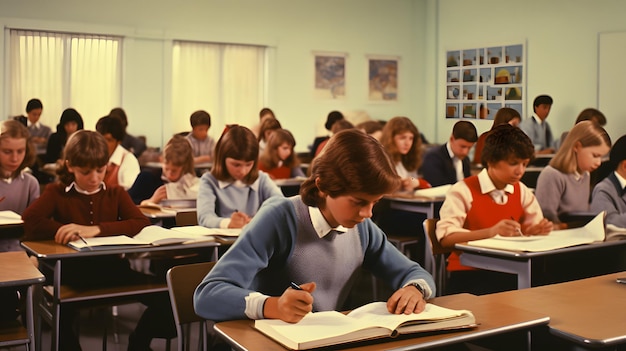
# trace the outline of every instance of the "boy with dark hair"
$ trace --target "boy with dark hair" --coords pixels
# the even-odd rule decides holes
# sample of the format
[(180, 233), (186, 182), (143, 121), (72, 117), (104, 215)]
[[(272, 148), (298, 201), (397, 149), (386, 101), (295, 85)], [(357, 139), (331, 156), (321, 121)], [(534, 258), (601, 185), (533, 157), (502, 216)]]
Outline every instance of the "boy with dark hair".
[[(452, 247), (457, 243), (488, 238), (498, 235), (503, 236), (538, 235), (549, 233), (553, 227), (552, 223), (544, 218), (540, 206), (532, 192), (520, 180), (534, 154), (534, 148), (531, 141), (520, 129), (506, 123), (493, 128), (486, 139), (482, 154), (482, 159), (486, 167), (478, 174), (457, 182), (448, 193), (440, 211), (440, 219), (437, 224), (436, 234), (438, 239), (444, 247)], [(460, 264), (458, 252), (453, 252), (448, 259), (448, 271), (452, 271), (448, 293), (455, 293), (463, 291), (479, 294), (502, 290), (502, 285), (498, 284), (503, 277), (492, 279), (495, 272), (479, 271)]]
[(522, 121), (519, 126), (528, 136), (531, 140), (537, 154), (551, 154), (555, 152), (554, 145), (554, 138), (550, 126), (546, 120), (550, 112), (551, 107), (553, 103), (553, 99), (547, 95), (538, 95), (533, 102), (533, 108), (534, 112), (532, 116)]
[(210, 162), (213, 160), (215, 141), (212, 137), (207, 134), (211, 125), (211, 118), (208, 112), (201, 110), (193, 112), (190, 118), (190, 123), (193, 130), (185, 136), (188, 139), (192, 146), (195, 164)]
[(448, 184), (453, 184), (470, 176), (470, 161), (468, 157), (469, 152), (478, 139), (476, 127), (470, 121), (459, 121), (454, 126), (449, 141), (440, 147), (432, 148), (426, 153), (421, 168), (422, 177), (433, 186), (438, 186)]
[(131, 152), (121, 146), (121, 144), (125, 134), (122, 122), (118, 117), (106, 116), (99, 119), (96, 125), (96, 130), (103, 135), (107, 143), (109, 154), (109, 160), (104, 181), (107, 186), (119, 185), (127, 190), (133, 185), (140, 171), (138, 160)]

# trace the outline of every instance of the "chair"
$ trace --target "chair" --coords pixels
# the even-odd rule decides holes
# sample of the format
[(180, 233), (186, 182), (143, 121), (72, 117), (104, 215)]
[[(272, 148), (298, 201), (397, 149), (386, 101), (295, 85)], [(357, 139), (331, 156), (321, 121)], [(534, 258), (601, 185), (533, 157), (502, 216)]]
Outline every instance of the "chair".
[(207, 344), (206, 321), (202, 318), (196, 315), (193, 305), (193, 295), (197, 286), (213, 267), (216, 262), (205, 262), (201, 263), (191, 264), (172, 267), (167, 273), (166, 278), (178, 337), (177, 342), (179, 351), (186, 350), (190, 350), (190, 329), (192, 323), (199, 322), (199, 339), (200, 345), (199, 349), (206, 349)]
[(387, 237), (389, 242), (390, 242), (401, 252), (406, 256), (411, 259), (411, 255), (410, 246), (418, 244), (419, 242), (417, 235), (411, 236), (389, 235)]
[(437, 296), (441, 296), (444, 294), (446, 283), (448, 276), (447, 267), (447, 256), (452, 252), (452, 248), (446, 248), (441, 245), (436, 235), (436, 224), (438, 220), (437, 218), (430, 218), (423, 221), (424, 232), (426, 233), (425, 237), (431, 249), (434, 261), (432, 266), (431, 273), (434, 277), (437, 288)]
[(198, 224), (197, 215), (197, 211), (186, 211), (184, 212), (177, 212), (175, 218), (176, 226), (185, 226), (196, 225)]

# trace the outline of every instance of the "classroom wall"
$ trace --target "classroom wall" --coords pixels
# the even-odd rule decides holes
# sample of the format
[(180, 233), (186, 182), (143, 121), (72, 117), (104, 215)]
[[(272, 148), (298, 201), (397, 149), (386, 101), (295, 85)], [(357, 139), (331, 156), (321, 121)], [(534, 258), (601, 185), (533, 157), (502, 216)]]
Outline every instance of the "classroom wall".
[[(526, 111), (532, 113), (532, 100), (539, 94), (550, 94), (554, 99), (554, 104), (548, 118), (555, 137), (572, 126), (578, 113), (586, 107), (598, 107), (598, 38), (600, 32), (626, 31), (624, 16), (626, 12), (626, 2), (618, 0), (477, 0), (473, 1), (457, 0), (439, 0), (437, 30), (439, 34), (435, 50), (438, 56), (438, 84), (436, 108), (438, 116), (445, 116), (445, 54), (447, 50), (527, 42), (527, 90)], [(626, 120), (617, 116), (607, 115), (608, 122), (607, 129), (613, 140), (626, 133)], [(455, 120), (441, 118), (437, 134), (439, 141), (447, 138)], [(480, 132), (490, 128), (491, 121), (475, 121)]]
[[(105, 3), (85, 0), (28, 0), (14, 1), (0, 0), (0, 22), (3, 27), (116, 34), (124, 36), (122, 105), (129, 117), (129, 133), (136, 135), (146, 135), (150, 146), (162, 146), (174, 132), (171, 121), (175, 118), (188, 118), (191, 111), (171, 112), (171, 97), (169, 86), (171, 79), (171, 40), (176, 39), (264, 45), (271, 47), (268, 70), (269, 76), (267, 106), (272, 108), (283, 125), (295, 134), (298, 151), (304, 151), (316, 134), (324, 133), (323, 124), (328, 112), (335, 109), (346, 112), (361, 110), (367, 112), (372, 118), (385, 119), (398, 115), (411, 117), (427, 135), (435, 135), (434, 103), (435, 92), (433, 88), (435, 72), (427, 68), (432, 66), (432, 55), (422, 48), (433, 41), (435, 0), (347, 0), (337, 1), (241, 0), (221, 1), (215, 0), (141, 1), (112, 0)], [(318, 100), (313, 95), (313, 51), (347, 53), (346, 85), (347, 95), (345, 100)], [(400, 57), (399, 100), (394, 103), (372, 103), (367, 100), (368, 84), (366, 55), (388, 55)], [(0, 46), (0, 61), (5, 59), (4, 37)], [(213, 126), (211, 135), (218, 136), (223, 126)], [(4, 83), (0, 95), (6, 101), (7, 91)], [(59, 116), (54, 116), (55, 123), (49, 123), (53, 128)], [(6, 72), (0, 72), (3, 83)]]

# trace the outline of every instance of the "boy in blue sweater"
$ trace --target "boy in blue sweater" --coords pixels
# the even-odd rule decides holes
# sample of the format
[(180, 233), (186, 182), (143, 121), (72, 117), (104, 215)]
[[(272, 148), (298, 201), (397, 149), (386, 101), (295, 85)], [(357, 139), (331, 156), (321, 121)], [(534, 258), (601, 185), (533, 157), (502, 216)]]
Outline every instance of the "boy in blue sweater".
[[(275, 197), (266, 201), (235, 243), (197, 288), (194, 298), (196, 313), (207, 319), (218, 321), (250, 318), (255, 319), (271, 318), (296, 323), (308, 312), (345, 309), (346, 300), (362, 267), (387, 283), (395, 291), (386, 303), (391, 313), (420, 313), (425, 307), (425, 300), (436, 293), (433, 278), (417, 263), (408, 259), (387, 241), (384, 233), (370, 220), (373, 205), (385, 195), (398, 189), (400, 180), (382, 146), (373, 138), (357, 130), (345, 130), (333, 136), (323, 152), (313, 163), (311, 175), (301, 186), (300, 195), (288, 199)], [(290, 282), (300, 283), (301, 290), (290, 288)]]

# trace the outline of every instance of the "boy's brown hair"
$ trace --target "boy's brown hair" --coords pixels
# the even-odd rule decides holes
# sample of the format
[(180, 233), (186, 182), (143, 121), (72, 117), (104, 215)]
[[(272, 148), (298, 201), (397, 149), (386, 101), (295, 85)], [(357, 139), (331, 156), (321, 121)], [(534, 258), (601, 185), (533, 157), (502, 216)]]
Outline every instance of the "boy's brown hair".
[(190, 117), (190, 123), (192, 128), (197, 126), (204, 125), (208, 126), (210, 129), (211, 123), (211, 118), (208, 112), (207, 112), (203, 110), (200, 110), (193, 112)]
[(177, 167), (182, 167), (183, 174), (191, 173), (195, 175), (193, 151), (190, 143), (184, 136), (176, 135), (170, 139), (166, 145), (163, 152), (163, 159), (164, 163), (168, 162)]
[(254, 161), (253, 167), (248, 174), (242, 181), (247, 184), (251, 184), (255, 182), (258, 177), (258, 165), (259, 145), (255, 136), (251, 130), (243, 126), (237, 125), (229, 125), (216, 144), (215, 151), (215, 159), (211, 173), (217, 180), (226, 181), (232, 180), (232, 176), (228, 173), (225, 161), (228, 157), (238, 160), (249, 161)]
[(319, 207), (324, 205), (325, 198), (319, 195), (321, 191), (333, 198), (344, 195), (358, 193), (377, 195), (392, 193), (400, 187), (400, 178), (396, 173), (395, 168), (383, 147), (376, 139), (356, 129), (349, 129), (340, 132), (331, 137), (323, 151), (313, 160), (310, 177), (301, 184), (300, 193), (303, 202), (309, 206)]

